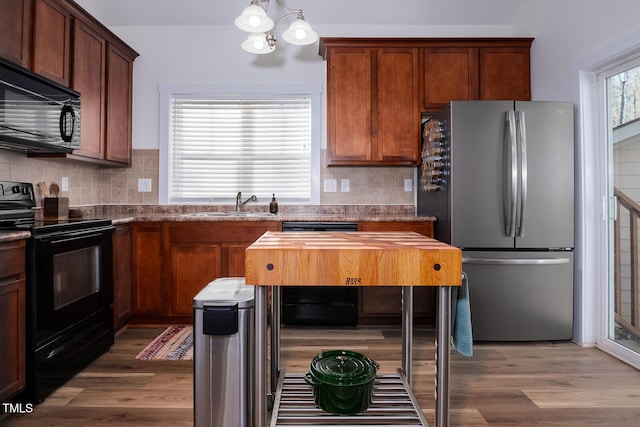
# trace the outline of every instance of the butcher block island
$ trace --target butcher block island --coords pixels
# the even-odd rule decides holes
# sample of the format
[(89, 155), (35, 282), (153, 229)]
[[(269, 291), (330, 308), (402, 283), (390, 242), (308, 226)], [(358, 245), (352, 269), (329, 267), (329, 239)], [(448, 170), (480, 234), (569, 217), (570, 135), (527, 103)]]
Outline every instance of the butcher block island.
[[(396, 425), (426, 426), (427, 422), (419, 407), (411, 389), (413, 317), (413, 286), (439, 286), (436, 339), (439, 344), (436, 349), (436, 385), (435, 420), (438, 427), (448, 426), (449, 398), (449, 355), (451, 287), (460, 286), (462, 279), (462, 250), (414, 232), (275, 232), (268, 231), (245, 250), (245, 277), (247, 285), (255, 285), (255, 348), (254, 427), (266, 427), (268, 418), (268, 395), (274, 398), (270, 427), (289, 425), (363, 425), (371, 426)], [(382, 374), (376, 379), (373, 404), (365, 412), (351, 416), (336, 416), (315, 408), (313, 396), (300, 376), (286, 374), (280, 366), (280, 286), (402, 286), (403, 365), (396, 374)], [(267, 302), (271, 302), (271, 355), (267, 358)], [(266, 359), (271, 361), (270, 393), (268, 392)], [(266, 290), (272, 286), (272, 297), (268, 298)], [(384, 397), (391, 392), (393, 398)]]
[(267, 286), (298, 285), (395, 286), (452, 286), (461, 284), (461, 253), (459, 249), (413, 232), (318, 232), (314, 233), (304, 232), (297, 233), (267, 232), (246, 250), (245, 276), (248, 284)]

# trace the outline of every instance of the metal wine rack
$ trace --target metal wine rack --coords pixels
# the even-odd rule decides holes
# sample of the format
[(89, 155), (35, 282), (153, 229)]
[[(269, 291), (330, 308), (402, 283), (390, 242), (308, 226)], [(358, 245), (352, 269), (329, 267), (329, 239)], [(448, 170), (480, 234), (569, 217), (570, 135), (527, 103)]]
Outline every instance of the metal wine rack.
[(434, 118), (430, 118), (424, 123), (423, 130), (422, 163), (421, 165), (422, 171), (420, 184), (423, 191), (434, 191), (443, 190), (447, 180), (448, 172), (448, 159), (443, 129), (441, 121)]

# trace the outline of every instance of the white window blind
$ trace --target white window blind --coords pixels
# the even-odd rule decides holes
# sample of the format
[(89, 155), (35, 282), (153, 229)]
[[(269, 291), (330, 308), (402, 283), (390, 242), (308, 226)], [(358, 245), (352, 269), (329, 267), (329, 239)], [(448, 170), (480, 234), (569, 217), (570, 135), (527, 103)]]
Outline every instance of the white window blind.
[(261, 202), (270, 200), (272, 193), (281, 201), (310, 201), (311, 194), (311, 99), (304, 97), (285, 99), (208, 99), (200, 96), (174, 95), (171, 100), (170, 116), (168, 188), (169, 203), (227, 202), (235, 199), (236, 192), (242, 191), (245, 198), (254, 193)]

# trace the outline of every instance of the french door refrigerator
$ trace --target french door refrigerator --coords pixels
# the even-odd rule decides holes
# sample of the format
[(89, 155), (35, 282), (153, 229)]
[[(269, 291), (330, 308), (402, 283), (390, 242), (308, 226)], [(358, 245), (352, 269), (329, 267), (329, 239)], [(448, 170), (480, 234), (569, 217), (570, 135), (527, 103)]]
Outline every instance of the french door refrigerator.
[(417, 209), (419, 214), (436, 216), (435, 234), (437, 239), (461, 248), (463, 252), (463, 270), (468, 275), (473, 337), (477, 341), (512, 341), (567, 340), (572, 338), (573, 313), (574, 183), (574, 166), (573, 107), (572, 103), (503, 101), (453, 101), (423, 124), (423, 161), (419, 174)]

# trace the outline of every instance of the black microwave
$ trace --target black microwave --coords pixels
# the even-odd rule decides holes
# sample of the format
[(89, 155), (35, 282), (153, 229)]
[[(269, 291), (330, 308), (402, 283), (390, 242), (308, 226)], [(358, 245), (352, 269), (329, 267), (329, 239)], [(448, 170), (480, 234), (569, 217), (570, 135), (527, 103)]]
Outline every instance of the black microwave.
[(69, 153), (80, 146), (80, 94), (75, 91), (36, 74), (24, 68), (0, 58), (0, 148), (29, 153), (47, 154), (52, 153)]

